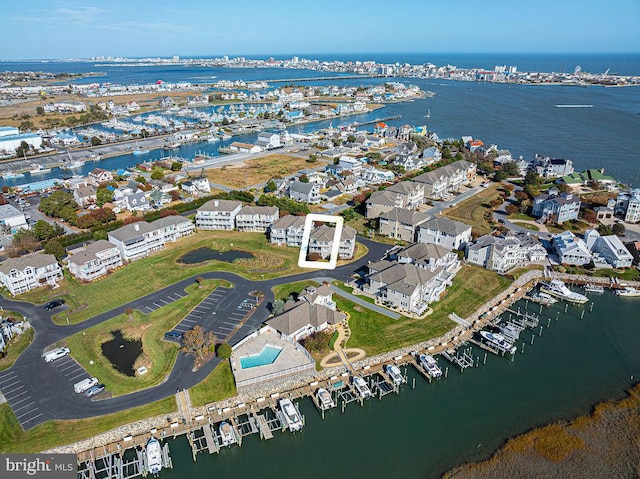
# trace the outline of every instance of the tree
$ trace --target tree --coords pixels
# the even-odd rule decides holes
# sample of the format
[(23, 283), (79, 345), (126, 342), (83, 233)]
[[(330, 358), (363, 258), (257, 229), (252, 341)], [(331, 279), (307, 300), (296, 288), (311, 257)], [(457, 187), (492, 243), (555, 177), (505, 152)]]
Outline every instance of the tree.
[(222, 342), (217, 346), (216, 353), (217, 357), (221, 359), (228, 359), (231, 357), (232, 351), (232, 347), (226, 342)]
[(613, 234), (613, 230), (612, 227), (604, 224), (600, 224), (597, 229), (598, 233), (602, 236), (606, 236), (611, 235)]
[(39, 210), (48, 216), (56, 218), (57, 217), (67, 219), (63, 213), (64, 208), (70, 208), (73, 216), (75, 216), (75, 211), (79, 208), (71, 193), (60, 190), (58, 190), (47, 197), (42, 199), (39, 208)]
[(509, 176), (507, 172), (503, 169), (496, 171), (494, 175), (494, 179), (499, 182), (506, 180)]
[(185, 332), (183, 336), (181, 351), (196, 358), (205, 359), (206, 356), (211, 346), (215, 344), (215, 335), (210, 331), (206, 333), (201, 326), (197, 325)]
[(506, 177), (519, 177), (521, 173), (520, 174), (520, 169), (515, 161), (511, 161), (503, 165), (502, 170), (505, 171), (508, 176)]
[(19, 129), (23, 132), (34, 130), (35, 126), (30, 120), (24, 120), (19, 124)]
[(42, 106), (38, 106), (36, 109), (37, 115), (42, 116), (45, 114), (44, 108)]
[(58, 261), (65, 257), (66, 251), (64, 247), (59, 240), (54, 238), (48, 241), (44, 244), (44, 253), (51, 254), (55, 256)]
[(16, 149), (16, 156), (21, 157), (25, 156), (30, 149), (31, 148), (29, 144), (25, 141), (23, 139), (20, 144)]
[(20, 229), (13, 235), (12, 244), (7, 250), (8, 255), (11, 257), (16, 257), (21, 255), (21, 254), (34, 252), (40, 248), (40, 243), (32, 230)]
[(593, 224), (594, 224), (598, 221), (597, 218), (597, 213), (592, 209), (586, 208), (583, 212), (583, 220), (588, 223)]
[(113, 196), (113, 192), (107, 188), (105, 187), (100, 187), (97, 189), (96, 196), (96, 204), (100, 207), (101, 207), (106, 203), (110, 202), (112, 200)]
[(164, 172), (162, 169), (158, 168), (154, 168), (151, 174), (151, 179), (154, 180), (162, 180), (164, 177)]
[(356, 213), (354, 209), (353, 208), (349, 208), (345, 210), (341, 213), (341, 215), (346, 222), (351, 221), (356, 219)]
[(201, 276), (198, 276), (195, 280), (198, 284), (199, 287), (201, 287), (202, 283), (204, 280), (205, 279)]
[(183, 166), (183, 163), (179, 161), (174, 161), (171, 165), (171, 171), (172, 171), (176, 172), (181, 170)]
[(133, 309), (129, 307), (127, 307), (124, 312), (128, 317), (130, 322), (133, 321)]
[(138, 175), (135, 179), (137, 182), (142, 184), (145, 185), (147, 184), (147, 181), (145, 177), (141, 175)]
[(356, 141), (356, 137), (353, 135), (351, 134), (347, 136), (347, 142), (352, 143), (354, 143)]
[(315, 154), (310, 154), (307, 160), (306, 159), (307, 163), (315, 163), (317, 160), (317, 155)]
[(303, 183), (309, 183), (309, 179), (307, 175), (305, 174), (303, 174), (299, 177), (299, 181)]
[(277, 186), (275, 182), (272, 180), (271, 180), (266, 184), (265, 189), (265, 191), (268, 192), (273, 192), (277, 190)]
[(93, 232), (93, 238), (95, 241), (102, 240), (107, 240), (108, 238), (108, 234), (106, 230), (102, 229), (98, 229)]
[(540, 184), (540, 177), (537, 172), (533, 171), (529, 171), (525, 176), (524, 184), (528, 186), (530, 185), (535, 186), (539, 184)]
[(271, 307), (271, 312), (274, 316), (278, 316), (284, 312), (284, 307), (285, 303), (283, 300), (279, 299), (275, 299), (272, 304)]
[(172, 201), (178, 201), (180, 198), (180, 192), (177, 190), (172, 190), (169, 192), (170, 198), (171, 196)]
[(50, 239), (55, 236), (55, 231), (53, 226), (47, 222), (43, 220), (38, 220), (33, 227), (33, 231), (36, 237), (40, 241), (45, 241)]
[(626, 230), (625, 226), (621, 223), (614, 223), (612, 227), (612, 233), (618, 236), (622, 236), (625, 234)]
[(93, 136), (90, 141), (92, 147), (93, 146), (98, 146), (102, 144), (102, 140), (98, 137), (97, 136)]
[(505, 210), (507, 214), (507, 215), (511, 215), (519, 211), (517, 206), (513, 204), (510, 204), (505, 207)]

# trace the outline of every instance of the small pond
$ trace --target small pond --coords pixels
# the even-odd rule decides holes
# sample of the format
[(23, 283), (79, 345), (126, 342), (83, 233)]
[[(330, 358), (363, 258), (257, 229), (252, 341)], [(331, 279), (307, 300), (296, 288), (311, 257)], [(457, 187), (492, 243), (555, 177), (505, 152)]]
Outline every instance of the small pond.
[(178, 263), (189, 264), (195, 264), (210, 260), (216, 260), (231, 263), (237, 259), (249, 259), (255, 257), (252, 253), (236, 250), (231, 250), (223, 252), (218, 251), (208, 248), (199, 248), (184, 255), (178, 259)]
[(116, 370), (128, 376), (135, 376), (134, 364), (136, 360), (142, 352), (142, 340), (128, 340), (124, 339), (121, 330), (111, 331), (111, 333), (115, 338), (101, 345), (103, 355), (108, 359)]

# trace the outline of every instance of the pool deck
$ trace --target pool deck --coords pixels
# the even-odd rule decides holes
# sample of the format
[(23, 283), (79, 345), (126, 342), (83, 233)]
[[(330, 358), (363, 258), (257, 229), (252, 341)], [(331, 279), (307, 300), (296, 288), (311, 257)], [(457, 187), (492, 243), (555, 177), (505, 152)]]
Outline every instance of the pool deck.
[[(250, 336), (235, 346), (231, 358), (232, 370), (238, 387), (246, 386), (280, 377), (301, 373), (310, 370), (315, 370), (315, 362), (301, 346), (283, 337), (271, 327), (265, 327)], [(283, 349), (273, 363), (260, 366), (255, 366), (247, 368), (242, 367), (240, 359), (247, 356), (259, 355), (267, 345)]]

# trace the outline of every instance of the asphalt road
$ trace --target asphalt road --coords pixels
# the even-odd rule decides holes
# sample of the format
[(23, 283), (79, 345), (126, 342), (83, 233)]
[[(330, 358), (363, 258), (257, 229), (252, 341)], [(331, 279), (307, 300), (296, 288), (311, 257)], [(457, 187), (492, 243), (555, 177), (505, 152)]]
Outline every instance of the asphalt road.
[[(194, 276), (126, 304), (76, 325), (58, 326), (51, 321), (51, 316), (60, 310), (46, 311), (43, 306), (0, 297), (0, 304), (4, 309), (18, 311), (30, 320), (36, 333), (33, 343), (23, 352), (13, 367), (0, 373), (0, 388), (25, 430), (49, 419), (75, 419), (107, 414), (146, 404), (175, 394), (176, 390), (191, 387), (203, 380), (221, 362), (215, 357), (196, 372), (192, 372), (193, 359), (183, 354), (179, 354), (173, 369), (166, 381), (153, 388), (110, 399), (92, 401), (73, 391), (73, 384), (83, 377), (72, 363), (62, 360), (46, 363), (41, 356), (44, 350), (51, 344), (123, 313), (128, 308), (149, 312), (149, 307), (159, 307), (184, 295), (185, 287), (195, 282)], [(228, 341), (233, 345), (257, 329), (269, 317), (269, 307), (273, 300), (272, 287), (280, 284), (329, 276), (342, 281), (348, 281), (353, 273), (363, 268), (369, 260), (379, 260), (390, 246), (358, 238), (369, 250), (368, 254), (356, 261), (329, 272), (322, 270), (262, 281), (250, 281), (230, 273), (214, 271), (199, 275), (207, 279), (223, 279), (233, 284), (233, 289), (225, 292), (228, 296), (215, 305), (212, 301), (203, 304), (209, 308), (200, 310), (208, 315), (203, 323), (222, 334), (225, 318), (235, 318), (235, 328), (230, 332)], [(264, 295), (264, 300), (246, 320), (246, 314), (232, 316), (249, 296), (251, 291), (261, 291)]]

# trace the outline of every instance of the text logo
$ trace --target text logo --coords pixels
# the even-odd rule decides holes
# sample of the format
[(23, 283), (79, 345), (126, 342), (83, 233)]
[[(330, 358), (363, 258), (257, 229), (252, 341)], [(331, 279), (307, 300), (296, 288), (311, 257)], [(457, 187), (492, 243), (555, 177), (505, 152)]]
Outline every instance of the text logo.
[(0, 455), (0, 477), (4, 479), (32, 478), (65, 479), (77, 478), (77, 460), (75, 455), (71, 454), (29, 454), (25, 455), (15, 454)]

